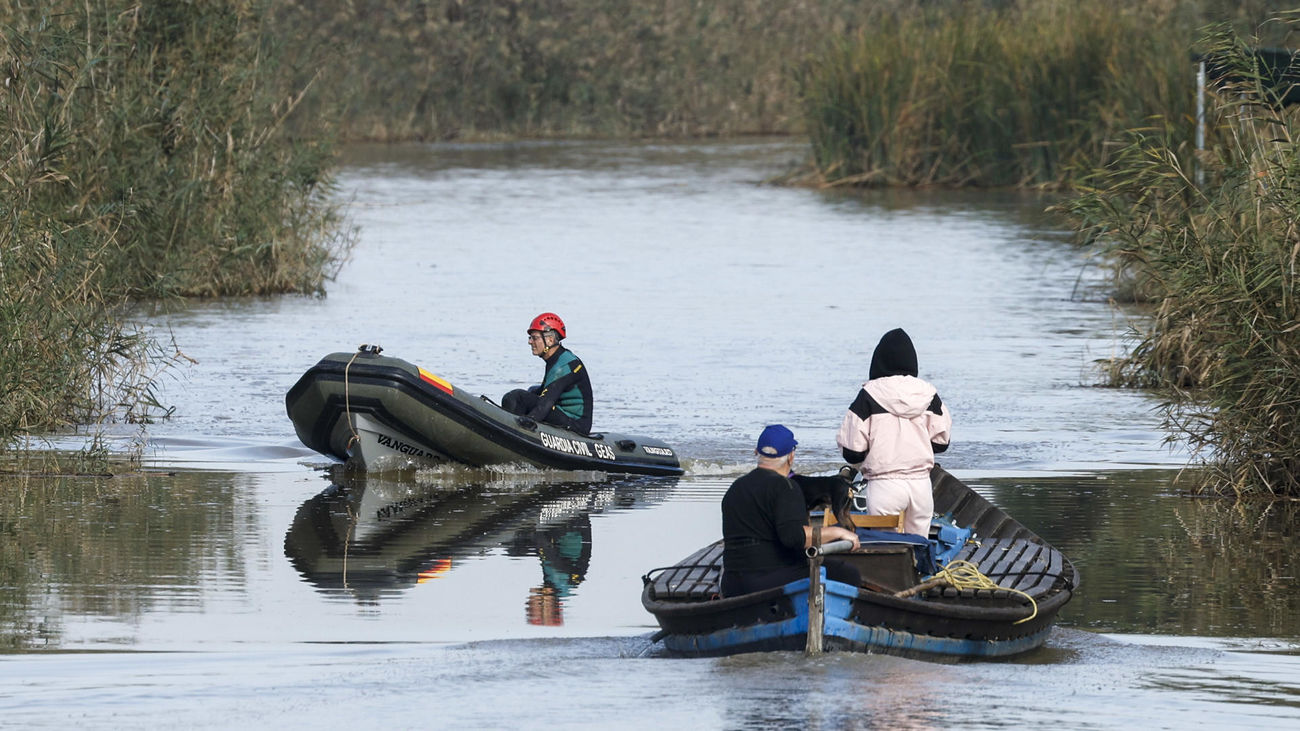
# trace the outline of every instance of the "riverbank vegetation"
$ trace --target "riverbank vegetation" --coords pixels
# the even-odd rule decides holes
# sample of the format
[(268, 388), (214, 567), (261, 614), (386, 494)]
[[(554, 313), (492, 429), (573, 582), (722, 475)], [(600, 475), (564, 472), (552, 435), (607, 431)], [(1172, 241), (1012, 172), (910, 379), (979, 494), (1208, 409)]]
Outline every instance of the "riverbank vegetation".
[(0, 73), (4, 78), (0, 111), (0, 423), (0, 445), (10, 445), (17, 435), (68, 429), (115, 420), (140, 421), (154, 405), (152, 382), (171, 354), (130, 322), (128, 306), (139, 298), (319, 291), (351, 243), (331, 195), (331, 127), (322, 121), (298, 123), (291, 137), (284, 126), (311, 85), (289, 86), (285, 80), (304, 76), (313, 59), (301, 58), (302, 70), (290, 66), (257, 1), (226, 0), (198, 3), (57, 0), (40, 4), (0, 0)]
[[(814, 137), (819, 172), (829, 180), (852, 178), (857, 182), (926, 181), (916, 157), (933, 154), (961, 171), (941, 179), (969, 183), (970, 154), (989, 166), (984, 146), (1000, 153), (1014, 145), (1025, 166), (1054, 181), (1071, 158), (1104, 145), (1107, 135), (1152, 112), (1171, 116), (1190, 109), (1188, 49), (1198, 26), (1211, 20), (1234, 21), (1248, 29), (1269, 15), (1269, 2), (1141, 0), (1121, 6), (1053, 0), (879, 0), (810, 0), (791, 4), (753, 0), (660, 0), (632, 4), (611, 0), (288, 0), (276, 4), (277, 22), (303, 46), (326, 45), (331, 55), (321, 74), (339, 112), (342, 135), (351, 140), (472, 140), (508, 137), (684, 137), (809, 133)], [(1025, 176), (1004, 174), (995, 179), (1019, 183)], [(927, 153), (942, 141), (942, 154)]]
[(1084, 193), (1067, 206), (1082, 232), (1113, 258), (1122, 277), (1134, 282), (1152, 303), (1153, 314), (1134, 323), (1136, 347), (1112, 366), (1116, 384), (1154, 388), (1162, 395), (1166, 425), (1208, 461), (1211, 479), (1202, 487), (1232, 494), (1300, 496), (1300, 296), (1296, 269), (1300, 248), (1300, 117), (1280, 100), (1295, 81), (1273, 77), (1249, 48), (1259, 47), (1222, 28), (1207, 37), (1203, 48), (1220, 72), (1212, 79), (1205, 151), (1196, 155), (1183, 132), (1162, 124), (1132, 131), (1111, 165), (1096, 171)]
[(812, 172), (804, 178), (820, 185), (904, 185), (1066, 187), (1095, 166), (1105, 164), (1117, 139), (1128, 129), (1147, 125), (1153, 116), (1184, 124), (1179, 130), (1190, 140), (1195, 80), (1188, 54), (1199, 25), (1210, 19), (1246, 21), (1262, 14), (1250, 5), (1229, 9), (1216, 3), (1137, 2), (1117, 5), (1044, 1), (1011, 3), (926, 3), (907, 13), (886, 13), (848, 35), (832, 41), (827, 51), (813, 57), (800, 71), (800, 94), (813, 153)]
[[(288, 0), (278, 12), (285, 27), (307, 29), (338, 55), (324, 68), (330, 90), (342, 102), (341, 123), (344, 135), (352, 140), (473, 140), (506, 137), (690, 137), (796, 133), (802, 126), (793, 69), (809, 52), (864, 20), (862, 7), (851, 0), (817, 0), (795, 3), (760, 0), (661, 0), (629, 3), (610, 0), (368, 0)], [(882, 5), (904, 7), (902, 0), (885, 0)]]
[(1108, 142), (1120, 131), (1143, 123), (1151, 113), (1185, 118), (1192, 104), (1184, 78), (1189, 74), (1185, 38), (1161, 32), (1154, 8), (1139, 4), (1122, 10), (1088, 3), (1034, 3), (992, 12), (976, 4), (922, 9), (911, 15), (890, 17), (834, 44), (831, 50), (811, 63), (803, 75), (803, 95), (818, 180), (837, 185), (1043, 186), (1064, 184), (1085, 164), (1106, 160)]

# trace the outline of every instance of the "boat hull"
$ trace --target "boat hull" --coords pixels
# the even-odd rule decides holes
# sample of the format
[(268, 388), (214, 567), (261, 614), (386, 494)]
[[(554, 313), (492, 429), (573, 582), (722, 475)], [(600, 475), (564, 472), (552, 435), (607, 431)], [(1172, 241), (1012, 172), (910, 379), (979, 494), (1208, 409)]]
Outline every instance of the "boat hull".
[(286, 410), (302, 443), (317, 452), (341, 460), (352, 460), (371, 472), (451, 462), (475, 467), (515, 464), (554, 469), (652, 475), (679, 475), (683, 472), (674, 449), (658, 439), (610, 433), (583, 435), (546, 424), (525, 423), (487, 398), (466, 393), (449, 382), (406, 361), (368, 352), (330, 354), (308, 370), (286, 394)]
[[(965, 636), (952, 636), (950, 619), (935, 616), (927, 622), (889, 612), (872, 611), (854, 586), (825, 580), (823, 635), (824, 650), (887, 654), (913, 657), (990, 658), (1011, 656), (1041, 647), (1050, 633), (1051, 623), (1043, 620), (1023, 629), (1015, 626), (1012, 620), (962, 621), (961, 630)], [(665, 630), (662, 640), (666, 649), (677, 655), (704, 657), (768, 651), (803, 651), (807, 643), (809, 578), (780, 587), (781, 595), (754, 602), (751, 606), (720, 612), (716, 622), (680, 622), (676, 631)]]
[[(856, 564), (870, 588), (858, 587), (824, 579), (822, 643), (826, 650), (882, 653), (927, 658), (992, 658), (1016, 655), (1038, 648), (1046, 641), (1057, 613), (1070, 599), (1079, 579), (1074, 567), (1060, 553), (939, 467), (934, 476), (936, 507), (944, 522), (956, 519), (959, 525), (980, 527), (977, 541), (965, 542), (955, 553), (956, 558), (973, 563), (998, 584), (1026, 591), (1027, 596), (1005, 590), (934, 588), (912, 597), (895, 596), (895, 586), (882, 590), (875, 576), (897, 577), (897, 552), (883, 551), (842, 555)], [(664, 647), (674, 654), (693, 656), (731, 655), (745, 652), (804, 649), (807, 643), (810, 579), (805, 578), (765, 591), (736, 597), (718, 598), (723, 545), (719, 540), (672, 566), (646, 575), (641, 602), (657, 618)]]

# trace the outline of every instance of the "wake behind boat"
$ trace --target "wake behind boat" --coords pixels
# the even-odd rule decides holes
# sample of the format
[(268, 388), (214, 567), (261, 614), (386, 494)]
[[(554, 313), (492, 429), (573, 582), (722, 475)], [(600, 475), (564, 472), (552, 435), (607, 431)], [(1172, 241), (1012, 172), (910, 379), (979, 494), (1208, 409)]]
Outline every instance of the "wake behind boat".
[[(823, 600), (810, 611), (811, 577), (756, 593), (720, 598), (723, 541), (711, 544), (669, 567), (653, 570), (643, 578), (642, 605), (657, 618), (662, 630), (656, 635), (672, 653), (690, 656), (728, 655), (748, 652), (805, 649), (817, 608), (824, 612), (820, 645), (829, 650), (872, 652), (934, 658), (1002, 657), (1025, 652), (1043, 645), (1059, 610), (1069, 601), (1080, 580), (1069, 559), (939, 466), (932, 471), (935, 513), (930, 539), (859, 529), (862, 549), (837, 555), (859, 568), (862, 587), (826, 580), (822, 569)], [(925, 581), (928, 575), (972, 565), (988, 581), (964, 589), (962, 581)]]
[(515, 416), (483, 396), (472, 396), (444, 379), (406, 361), (380, 355), (378, 348), (363, 345), (357, 353), (332, 353), (308, 370), (286, 394), (286, 410), (302, 443), (323, 455), (359, 463), (369, 472), (450, 462), (476, 467), (521, 463), (551, 469), (668, 476), (684, 473), (674, 449), (658, 439), (611, 433), (582, 434)]

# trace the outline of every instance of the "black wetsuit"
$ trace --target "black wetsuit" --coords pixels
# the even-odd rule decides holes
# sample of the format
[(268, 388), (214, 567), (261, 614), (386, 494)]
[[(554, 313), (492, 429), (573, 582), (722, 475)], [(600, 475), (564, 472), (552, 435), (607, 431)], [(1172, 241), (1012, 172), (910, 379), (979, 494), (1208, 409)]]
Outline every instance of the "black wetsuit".
[(563, 427), (585, 435), (591, 432), (592, 421), (593, 393), (588, 373), (583, 363), (574, 353), (558, 345), (556, 349), (546, 361), (543, 383), (526, 390), (520, 389), (513, 390), (502, 397), (502, 407), (508, 411), (539, 421)]

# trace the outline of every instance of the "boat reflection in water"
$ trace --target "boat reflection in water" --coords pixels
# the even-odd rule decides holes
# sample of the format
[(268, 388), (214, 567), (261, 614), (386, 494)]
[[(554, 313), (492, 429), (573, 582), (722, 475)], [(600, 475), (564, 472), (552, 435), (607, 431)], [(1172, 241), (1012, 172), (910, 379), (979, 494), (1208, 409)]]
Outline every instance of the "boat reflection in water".
[(423, 582), (441, 578), (463, 566), (466, 560), (499, 550), (512, 557), (538, 556), (542, 578), (527, 594), (525, 615), (531, 625), (562, 625), (564, 603), (584, 580), (592, 554), (590, 514), (659, 502), (676, 485), (676, 479), (528, 470), (515, 473), (458, 468), (414, 475), (370, 474), (339, 469), (331, 477), (331, 485), (301, 505), (285, 538), (285, 555), (306, 581), (325, 592), (372, 605)]

